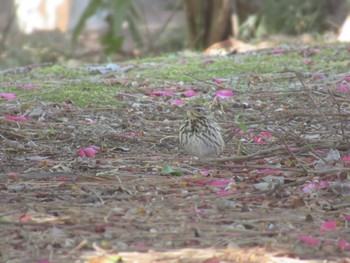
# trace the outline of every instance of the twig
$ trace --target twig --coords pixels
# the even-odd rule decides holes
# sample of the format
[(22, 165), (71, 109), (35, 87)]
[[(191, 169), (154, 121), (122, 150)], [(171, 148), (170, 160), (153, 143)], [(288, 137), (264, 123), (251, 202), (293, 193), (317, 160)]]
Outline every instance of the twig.
[(67, 257), (80, 250), (88, 244), (88, 240), (84, 239), (84, 240), (80, 242), (77, 246), (70, 251), (66, 256)]
[(346, 140), (345, 132), (341, 111), (341, 107), (339, 103), (332, 92), (329, 90), (328, 89), (328, 93), (331, 97), (333, 101), (336, 104), (337, 108), (336, 106), (339, 116), (340, 123), (341, 127), (341, 130), (343, 138), (343, 140)]
[(336, 132), (332, 126), (331, 126), (327, 117), (324, 113), (320, 108), (318, 104), (316, 102), (313, 96), (310, 91), (306, 86), (304, 82), (300, 73), (296, 71), (292, 70), (288, 70), (285, 72), (292, 72), (296, 75), (307, 95), (313, 104), (316, 109), (322, 117), (324, 119), (325, 123), (332, 132), (336, 135)]

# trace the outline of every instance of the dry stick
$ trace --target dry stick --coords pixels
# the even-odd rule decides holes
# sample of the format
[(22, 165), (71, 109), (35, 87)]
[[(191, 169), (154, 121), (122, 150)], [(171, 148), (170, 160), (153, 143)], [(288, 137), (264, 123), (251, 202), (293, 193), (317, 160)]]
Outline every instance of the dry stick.
[(327, 117), (324, 113), (319, 107), (314, 98), (311, 92), (310, 93), (310, 89), (307, 88), (303, 80), (302, 79), (301, 75), (299, 72), (291, 70), (289, 70), (286, 72), (291, 71), (289, 72), (294, 72), (296, 75), (307, 95), (313, 104), (316, 109), (320, 114), (324, 120), (326, 125), (327, 125), (330, 130), (336, 135), (337, 134), (333, 127), (331, 126)]
[(80, 250), (88, 244), (88, 240), (85, 239), (83, 240), (74, 248), (64, 257), (67, 257)]
[[(274, 154), (271, 156), (275, 156), (277, 151), (285, 150), (285, 146), (278, 146), (278, 147), (261, 150), (255, 153), (250, 154), (243, 156), (229, 157), (219, 158), (215, 158), (207, 159), (206, 162), (224, 162), (228, 161), (239, 162), (248, 161), (257, 159), (270, 156), (270, 155), (267, 154)], [(301, 153), (306, 152), (314, 147), (321, 147), (328, 148), (333, 147), (336, 149), (341, 149), (344, 147), (349, 147), (350, 149), (350, 143), (348, 142), (343, 142), (339, 143), (339, 146), (335, 146), (335, 148), (333, 142), (324, 141), (326, 142), (317, 142), (312, 144), (312, 146), (309, 144), (300, 148), (296, 153)]]
[(293, 132), (284, 130), (285, 133), (290, 134), (293, 136), (299, 137), (297, 138), (302, 141), (305, 145), (309, 147), (313, 154), (312, 155), (317, 157), (322, 160), (326, 163), (328, 162), (318, 153), (317, 152), (314, 148), (310, 146), (308, 142), (301, 137), (302, 133), (300, 133), (300, 136), (295, 135)]
[[(193, 76), (193, 75), (186, 73), (184, 73), (184, 75), (189, 77), (199, 82), (201, 82), (207, 84), (211, 86), (215, 86), (216, 88), (220, 88), (222, 87), (217, 84), (204, 80), (202, 80)], [(231, 90), (237, 93), (242, 93), (242, 92), (232, 89)]]
[[(289, 153), (294, 159), (295, 160), (297, 161), (297, 159), (296, 155), (292, 152), (283, 138), (281, 138), (281, 140), (283, 144)], [(299, 163), (299, 164), (303, 170), (307, 173), (307, 169), (305, 168), (303, 164)]]
[(42, 67), (46, 67), (51, 65), (54, 63), (49, 62), (48, 63), (44, 63), (34, 64), (26, 66), (14, 68), (1, 71), (0, 70), (0, 74), (5, 74), (3, 75), (10, 74), (14, 74), (25, 73), (35, 68)]
[(328, 92), (334, 102), (337, 106), (337, 110), (339, 115), (340, 124), (341, 126), (341, 130), (343, 138), (343, 140), (346, 140), (346, 136), (345, 136), (343, 120), (341, 112), (341, 108), (339, 103), (332, 92), (329, 89)]

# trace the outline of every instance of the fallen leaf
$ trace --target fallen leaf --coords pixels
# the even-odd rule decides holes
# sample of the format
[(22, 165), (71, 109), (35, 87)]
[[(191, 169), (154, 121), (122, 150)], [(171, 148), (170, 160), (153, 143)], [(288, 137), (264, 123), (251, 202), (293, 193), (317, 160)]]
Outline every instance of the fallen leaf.
[(167, 164), (165, 164), (164, 166), (163, 164), (161, 175), (165, 175), (163, 176), (170, 175), (181, 176), (184, 174), (181, 171), (173, 169), (172, 167)]

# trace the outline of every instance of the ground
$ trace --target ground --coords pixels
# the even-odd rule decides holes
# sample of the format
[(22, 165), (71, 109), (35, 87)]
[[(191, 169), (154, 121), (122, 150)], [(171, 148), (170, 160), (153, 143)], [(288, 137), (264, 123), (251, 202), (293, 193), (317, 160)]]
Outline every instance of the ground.
[[(343, 44), (325, 44), (317, 46), (288, 46), (220, 57), (210, 57), (192, 53), (175, 53), (156, 58), (136, 60), (115, 64), (73, 68), (58, 64), (40, 64), (0, 71), (1, 88), (0, 167), (0, 258), (5, 262), (179, 262), (346, 262), (350, 256), (349, 149), (349, 49)], [(178, 147), (177, 133), (185, 112), (184, 108), (195, 104), (202, 104), (210, 107), (223, 129), (227, 147), (221, 157), (202, 161), (192, 159)]]

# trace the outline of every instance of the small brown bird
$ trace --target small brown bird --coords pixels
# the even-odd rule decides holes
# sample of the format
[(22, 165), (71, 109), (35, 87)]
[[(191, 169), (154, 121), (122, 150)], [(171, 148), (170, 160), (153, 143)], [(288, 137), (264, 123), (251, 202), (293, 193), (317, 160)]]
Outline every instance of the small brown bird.
[(187, 111), (187, 117), (180, 128), (179, 137), (180, 145), (187, 153), (200, 159), (211, 156), (215, 156), (218, 157), (224, 148), (224, 143), (223, 139), (221, 135), (221, 129), (215, 118), (211, 112), (204, 107), (197, 106), (192, 109)]

